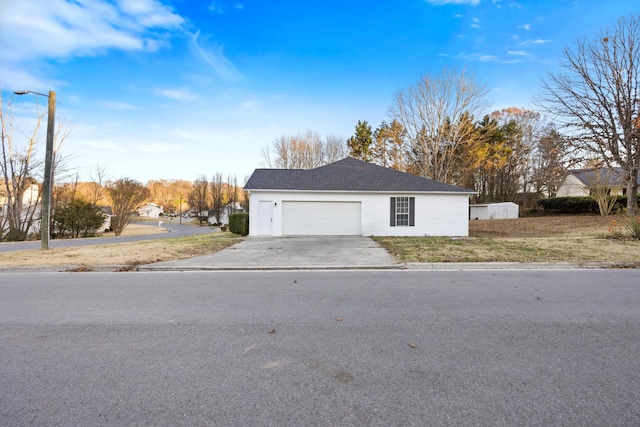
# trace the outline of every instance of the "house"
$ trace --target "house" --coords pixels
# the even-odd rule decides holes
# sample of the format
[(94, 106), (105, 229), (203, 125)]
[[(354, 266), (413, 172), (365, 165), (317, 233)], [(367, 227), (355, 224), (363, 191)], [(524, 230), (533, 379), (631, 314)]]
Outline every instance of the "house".
[[(558, 189), (556, 195), (557, 197), (580, 196), (589, 196), (593, 194), (593, 190), (595, 186), (604, 185), (608, 186), (608, 193), (611, 195), (626, 195), (626, 183), (624, 177), (624, 172), (622, 168), (603, 168), (599, 169), (584, 169), (570, 170)], [(637, 181), (640, 185), (640, 176)]]
[[(245, 212), (244, 208), (243, 208), (239, 202), (234, 202), (236, 203), (231, 203), (224, 207), (221, 213), (219, 223), (228, 225), (229, 221), (228, 220), (229, 213), (236, 213)], [(212, 225), (219, 224), (215, 216), (215, 212), (213, 210), (209, 210), (207, 214), (208, 218), (208, 224)]]
[(159, 206), (159, 205), (151, 203), (147, 203), (146, 205), (138, 209), (138, 215), (142, 217), (160, 218), (159, 217), (161, 212), (162, 214), (163, 212), (163, 207)]
[[(22, 197), (22, 206), (27, 207), (35, 204), (40, 202), (40, 187), (36, 184), (30, 184), (25, 190)], [(0, 195), (0, 211), (5, 211), (6, 207), (9, 202), (8, 198), (5, 192), (1, 192)], [(0, 182), (3, 186), (5, 182)]]
[(470, 205), (469, 210), (471, 220), (502, 219), (519, 218), (519, 205), (512, 202), (500, 202), (502, 203), (478, 204)]
[(421, 236), (467, 236), (469, 196), (476, 194), (474, 191), (372, 164), (348, 157), (342, 160), (310, 170), (282, 169), (256, 169), (244, 187), (250, 194), (250, 236), (335, 235)]
[[(15, 193), (10, 201), (4, 188), (5, 182), (0, 180), (0, 236), (4, 232), (3, 228), (8, 215), (13, 211), (15, 214), (15, 209), (20, 208), (20, 222), (24, 224), (31, 220), (27, 233), (39, 232), (40, 228), (40, 210), (41, 206), (40, 191), (40, 187), (34, 183), (30, 184), (26, 187), (22, 196), (22, 201), (20, 205), (16, 204)], [(13, 205), (13, 209), (9, 209), (10, 205)]]
[(102, 213), (104, 217), (104, 221), (102, 227), (101, 225), (101, 230), (103, 230), (106, 232), (111, 230), (111, 219), (113, 215), (112, 207), (110, 206), (100, 206), (101, 213)]

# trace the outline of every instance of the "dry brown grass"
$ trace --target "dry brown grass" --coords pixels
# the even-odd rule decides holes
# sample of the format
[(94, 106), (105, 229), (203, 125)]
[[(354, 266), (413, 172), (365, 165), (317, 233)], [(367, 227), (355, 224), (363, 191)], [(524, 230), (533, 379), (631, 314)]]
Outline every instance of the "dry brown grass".
[(605, 262), (640, 263), (640, 241), (615, 239), (609, 231), (612, 221), (623, 224), (628, 218), (617, 216), (602, 217), (598, 216), (550, 216), (504, 220), (487, 220), (470, 222), (470, 237), (466, 238), (402, 237), (375, 237), (377, 241), (399, 260), (406, 262)]
[(61, 270), (90, 271), (99, 267), (111, 266), (126, 269), (131, 269), (138, 265), (170, 260), (190, 258), (216, 252), (243, 240), (236, 235), (226, 232), (175, 238), (171, 238), (128, 243), (85, 246), (62, 248), (55, 248), (44, 251), (38, 249), (0, 253), (0, 266), (7, 268), (40, 267), (54, 267)]
[(469, 221), (469, 235), (473, 237), (496, 237), (515, 238), (524, 237), (528, 238), (535, 237), (572, 236), (605, 236), (608, 232), (608, 227), (612, 221), (625, 222), (626, 218), (614, 215), (606, 217), (595, 215), (569, 215), (565, 216), (551, 216), (498, 220), (483, 220)]

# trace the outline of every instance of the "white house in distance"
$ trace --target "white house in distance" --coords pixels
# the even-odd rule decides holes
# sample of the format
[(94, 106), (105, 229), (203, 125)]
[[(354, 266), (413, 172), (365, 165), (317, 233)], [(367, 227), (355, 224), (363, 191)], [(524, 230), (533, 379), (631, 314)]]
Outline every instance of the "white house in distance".
[[(582, 169), (570, 170), (558, 189), (556, 195), (558, 197), (583, 196), (590, 196), (592, 192), (592, 188), (597, 185), (608, 185), (610, 195), (626, 195), (626, 184), (624, 180), (624, 173), (622, 168), (601, 168), (599, 169)], [(640, 176), (637, 181), (640, 185)]]
[(516, 203), (510, 202), (500, 202), (502, 203), (478, 204), (470, 205), (469, 209), (470, 219), (475, 220), (498, 219), (504, 219), (519, 218), (519, 207)]
[(469, 196), (476, 194), (474, 191), (372, 164), (349, 157), (339, 161), (310, 170), (286, 169), (256, 169), (244, 187), (250, 194), (250, 236), (341, 235), (414, 236), (468, 236)]
[(144, 217), (159, 218), (160, 213), (163, 213), (163, 207), (160, 206), (156, 204), (151, 203), (147, 203), (146, 205), (138, 209), (138, 214), (140, 217)]

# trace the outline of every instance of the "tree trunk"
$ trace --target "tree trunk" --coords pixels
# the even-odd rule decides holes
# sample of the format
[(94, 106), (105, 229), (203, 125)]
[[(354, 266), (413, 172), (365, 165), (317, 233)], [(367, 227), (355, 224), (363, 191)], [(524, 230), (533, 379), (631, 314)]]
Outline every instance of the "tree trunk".
[(627, 183), (627, 214), (634, 216), (638, 214), (638, 168), (632, 168), (629, 171), (629, 180)]

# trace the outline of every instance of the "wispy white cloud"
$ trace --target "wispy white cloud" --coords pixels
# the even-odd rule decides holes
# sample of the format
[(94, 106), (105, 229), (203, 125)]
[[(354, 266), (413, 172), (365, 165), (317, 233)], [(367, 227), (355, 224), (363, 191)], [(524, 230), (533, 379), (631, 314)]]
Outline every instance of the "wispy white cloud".
[(158, 89), (153, 92), (158, 95), (175, 100), (184, 101), (189, 101), (197, 99), (198, 97), (197, 95), (187, 89), (171, 89)]
[(92, 140), (91, 142), (90, 140), (88, 145), (94, 148), (109, 150), (114, 151), (125, 151), (124, 148), (112, 141), (108, 140)]
[(220, 2), (216, 1), (214, 1), (209, 5), (208, 9), (213, 12), (216, 13), (222, 14), (226, 13), (228, 9), (225, 5)]
[(478, 18), (473, 18), (472, 21), (471, 28), (474, 28), (479, 29), (480, 27), (480, 19)]
[(530, 54), (528, 52), (524, 51), (507, 51), (508, 55), (517, 56), (530, 56)]
[(531, 42), (532, 44), (541, 45), (551, 42), (551, 40), (548, 40), (538, 39)]
[(64, 58), (99, 54), (108, 49), (133, 50), (142, 50), (148, 47), (155, 48), (163, 36), (153, 31), (157, 29), (179, 29), (185, 21), (167, 6), (155, 0), (118, 0), (115, 4), (104, 0), (85, 0), (81, 1), (59, 0), (31, 0), (15, 2), (9, 7), (4, 8), (0, 17), (0, 35), (3, 41), (0, 58), (13, 61), (32, 60), (36, 58)]
[(519, 26), (518, 27), (518, 28), (523, 29), (527, 31), (531, 30), (531, 25), (527, 23), (528, 24), (526, 24)]
[(224, 55), (222, 47), (221, 47), (214, 43), (210, 42), (206, 39), (202, 40), (200, 37), (200, 31), (198, 31), (191, 36), (191, 41), (190, 46), (193, 53), (204, 61), (223, 79), (229, 81), (235, 81), (241, 77), (240, 73), (232, 62)]
[(548, 43), (552, 41), (550, 40), (546, 39), (537, 39), (533, 40), (529, 39), (518, 43), (519, 46), (540, 45), (543, 45)]
[[(47, 80), (37, 76), (39, 61), (49, 59), (66, 59), (76, 57), (101, 55), (109, 50), (140, 51), (155, 51), (168, 44), (167, 39), (173, 31), (181, 31), (185, 21), (168, 6), (157, 0), (31, 0), (11, 2), (11, 6), (3, 7), (0, 16), (0, 38), (2, 45), (0, 52), (0, 65), (10, 71), (11, 83), (34, 87), (34, 82)], [(3, 72), (2, 80), (7, 81), (7, 73)]]
[(468, 5), (475, 6), (479, 4), (481, 0), (425, 0), (430, 4), (438, 6), (443, 5)]
[(467, 61), (482, 62), (486, 62), (506, 64), (511, 64), (524, 62), (522, 58), (504, 59), (496, 55), (479, 53), (475, 53), (473, 54), (461, 54), (456, 57)]
[[(221, 1), (214, 1), (209, 5), (208, 9), (215, 13), (221, 14), (225, 14), (229, 12), (230, 7)], [(233, 9), (240, 10), (244, 10), (244, 5), (238, 2), (233, 5)]]
[(166, 144), (152, 143), (154, 144), (145, 144), (138, 146), (137, 150), (144, 152), (161, 153), (172, 152), (183, 151), (184, 148), (182, 146), (175, 144), (170, 145)]

